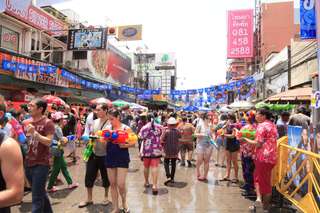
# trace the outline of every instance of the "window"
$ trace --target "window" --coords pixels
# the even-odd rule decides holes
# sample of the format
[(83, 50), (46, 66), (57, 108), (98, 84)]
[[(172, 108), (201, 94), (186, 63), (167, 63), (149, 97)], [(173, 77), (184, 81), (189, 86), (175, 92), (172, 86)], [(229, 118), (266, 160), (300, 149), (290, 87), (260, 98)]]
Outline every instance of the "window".
[(1, 35), (0, 46), (5, 49), (10, 50), (16, 52), (20, 51), (19, 50), (19, 33), (2, 26), (0, 27)]

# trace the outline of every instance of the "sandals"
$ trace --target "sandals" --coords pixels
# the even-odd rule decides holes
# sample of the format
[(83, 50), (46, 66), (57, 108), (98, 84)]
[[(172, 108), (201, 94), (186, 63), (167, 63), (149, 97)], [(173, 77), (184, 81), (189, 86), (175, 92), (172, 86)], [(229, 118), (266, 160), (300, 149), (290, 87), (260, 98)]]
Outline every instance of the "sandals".
[(79, 208), (83, 208), (88, 206), (93, 205), (93, 201), (83, 201), (85, 202), (81, 202), (78, 206)]
[(231, 183), (238, 184), (239, 183), (239, 179), (235, 179), (231, 180)]
[(198, 177), (198, 180), (201, 181), (207, 181), (207, 178), (203, 177)]
[(130, 213), (130, 209), (128, 208), (123, 208), (123, 210), (122, 208), (120, 212), (126, 213)]
[(154, 195), (158, 195), (158, 189), (156, 188), (152, 188), (152, 194)]
[(110, 201), (106, 199), (107, 200), (103, 200), (102, 203), (103, 206), (107, 206), (112, 203), (110, 202), (112, 201)]
[(225, 177), (224, 178), (219, 180), (220, 181), (230, 181), (230, 179)]
[(148, 188), (152, 185), (148, 183), (144, 184), (145, 189), (146, 188)]

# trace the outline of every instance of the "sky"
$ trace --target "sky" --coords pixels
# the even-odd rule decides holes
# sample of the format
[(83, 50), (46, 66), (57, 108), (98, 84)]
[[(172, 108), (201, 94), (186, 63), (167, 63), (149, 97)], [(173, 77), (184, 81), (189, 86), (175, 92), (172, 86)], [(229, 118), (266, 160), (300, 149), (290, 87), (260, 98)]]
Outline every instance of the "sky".
[[(175, 52), (177, 63), (177, 89), (195, 89), (225, 83), (226, 71), (227, 29), (227, 23), (226, 14), (227, 10), (254, 8), (254, 0), (70, 0), (53, 6), (59, 9), (72, 9), (80, 15), (82, 21), (86, 21), (92, 25), (112, 25), (143, 24), (143, 42), (134, 42), (118, 43), (119, 47), (128, 46), (133, 53), (138, 45), (142, 46), (147, 45), (148, 49), (146, 52), (157, 52), (161, 53), (170, 52)], [(268, 2), (280, 1), (278, 0), (264, 0)]]

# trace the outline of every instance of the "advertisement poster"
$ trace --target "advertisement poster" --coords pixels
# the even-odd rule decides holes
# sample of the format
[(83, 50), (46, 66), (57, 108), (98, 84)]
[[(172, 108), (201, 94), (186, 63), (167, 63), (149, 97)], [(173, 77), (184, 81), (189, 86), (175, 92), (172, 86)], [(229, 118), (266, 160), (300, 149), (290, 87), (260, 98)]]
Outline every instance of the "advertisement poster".
[(316, 0), (300, 0), (300, 33), (301, 39), (312, 39), (316, 38), (316, 27), (315, 8), (315, 4)]
[(120, 84), (129, 84), (133, 76), (133, 72), (131, 70), (131, 59), (126, 55), (112, 45), (108, 44), (107, 51), (101, 50), (97, 50), (88, 52), (88, 62), (89, 70), (90, 74), (94, 76), (94, 77), (98, 77), (111, 83)]
[(227, 58), (253, 58), (253, 10), (251, 9), (249, 10), (236, 10), (228, 11), (228, 41)]
[(106, 39), (106, 35), (105, 31), (107, 31), (103, 28), (98, 28), (100, 29), (83, 29), (69, 30), (68, 37), (68, 50), (88, 50), (101, 49), (105, 49)]
[[(288, 129), (288, 145), (294, 147), (299, 148), (301, 143), (302, 143), (302, 136), (301, 138), (302, 132), (302, 127), (300, 126), (290, 126), (289, 124)], [(300, 156), (292, 166), (291, 168), (291, 172), (288, 177), (292, 177), (300, 167), (302, 163), (305, 158), (305, 156), (306, 155), (302, 154)], [(302, 168), (302, 169), (299, 173), (295, 178), (293, 182), (295, 186), (299, 186), (300, 182), (305, 177), (306, 173), (306, 168)], [(288, 160), (288, 164), (290, 164), (297, 154), (297, 152), (292, 150), (289, 153)], [(305, 186), (301, 188), (301, 191), (305, 191)]]

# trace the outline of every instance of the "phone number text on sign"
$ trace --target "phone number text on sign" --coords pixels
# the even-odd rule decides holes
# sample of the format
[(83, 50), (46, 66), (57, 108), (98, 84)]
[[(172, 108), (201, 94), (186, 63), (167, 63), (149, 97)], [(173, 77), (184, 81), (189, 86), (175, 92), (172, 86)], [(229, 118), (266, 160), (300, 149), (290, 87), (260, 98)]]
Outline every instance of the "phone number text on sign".
[(248, 58), (253, 57), (253, 10), (238, 10), (234, 11), (228, 11), (228, 58)]

